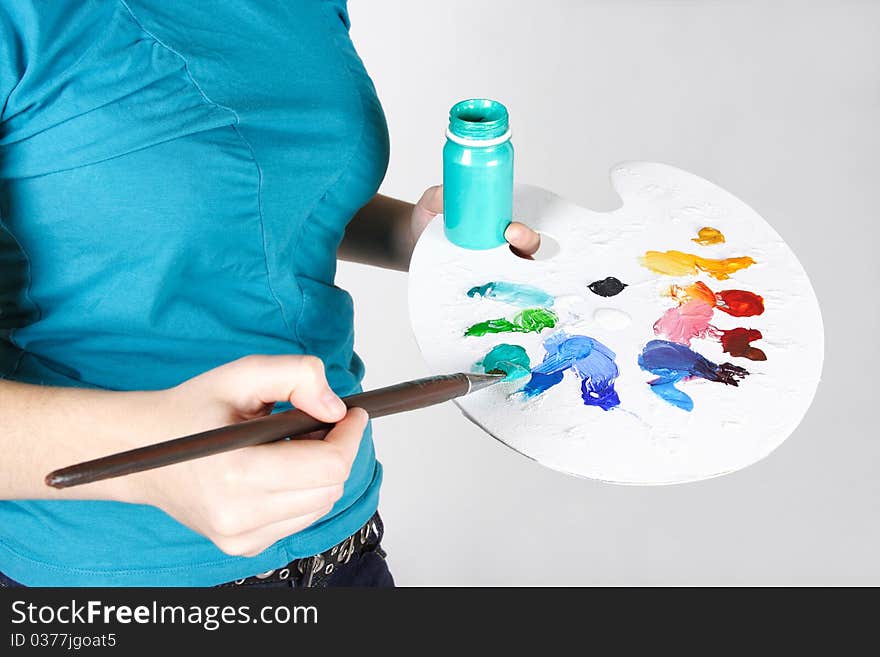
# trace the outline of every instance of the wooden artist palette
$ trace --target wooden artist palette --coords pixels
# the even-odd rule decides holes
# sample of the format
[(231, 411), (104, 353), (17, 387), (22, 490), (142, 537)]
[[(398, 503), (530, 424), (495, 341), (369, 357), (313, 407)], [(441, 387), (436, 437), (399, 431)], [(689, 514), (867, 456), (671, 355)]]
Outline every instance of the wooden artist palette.
[(411, 263), (409, 293), (411, 321), (420, 349), (433, 372), (484, 371), (483, 359), (518, 377), (455, 401), (467, 417), (503, 443), (546, 466), (575, 475), (624, 484), (668, 484), (699, 480), (738, 470), (765, 457), (791, 434), (806, 412), (818, 385), (823, 359), (823, 327), (817, 299), (804, 270), (789, 247), (762, 217), (735, 197), (706, 180), (670, 166), (643, 162), (618, 165), (610, 178), (623, 203), (617, 211), (596, 212), (577, 206), (539, 187), (517, 186), (513, 217), (556, 240), (559, 249), (552, 258), (531, 261), (517, 257), (505, 246), (486, 251), (468, 251), (444, 238), (442, 216), (432, 222), (419, 241)]

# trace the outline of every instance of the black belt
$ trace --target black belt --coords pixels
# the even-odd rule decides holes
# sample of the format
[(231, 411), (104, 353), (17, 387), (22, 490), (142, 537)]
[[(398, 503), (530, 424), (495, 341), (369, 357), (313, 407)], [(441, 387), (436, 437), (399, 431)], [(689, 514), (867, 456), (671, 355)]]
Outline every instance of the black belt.
[(336, 545), (316, 555), (295, 559), (285, 566), (252, 576), (217, 585), (221, 587), (231, 587), (265, 585), (271, 583), (300, 587), (323, 588), (336, 569), (346, 564), (354, 557), (376, 550), (381, 551), (380, 543), (384, 528), (378, 512), (356, 532)]

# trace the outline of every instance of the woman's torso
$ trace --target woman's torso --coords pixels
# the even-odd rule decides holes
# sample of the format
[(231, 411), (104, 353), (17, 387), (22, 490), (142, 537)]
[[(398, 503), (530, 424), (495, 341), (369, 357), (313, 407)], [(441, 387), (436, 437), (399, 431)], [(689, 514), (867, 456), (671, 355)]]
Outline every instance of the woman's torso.
[[(348, 219), (376, 192), (388, 160), (387, 130), (375, 92), (350, 41), (344, 3), (317, 0), (294, 2), (129, 1), (18, 3), (0, 12), (0, 29), (11, 33), (6, 68), (0, 63), (0, 103), (5, 99), (0, 130), (0, 337), (0, 375), (27, 382), (130, 390), (166, 388), (208, 369), (250, 353), (312, 353), (324, 359), (331, 384), (340, 395), (357, 391), (364, 368), (353, 351), (351, 297), (333, 285), (336, 249)], [(358, 527), (374, 511), (381, 474), (367, 434), (344, 495), (328, 519), (252, 560), (230, 558), (156, 509), (105, 502), (7, 502), (0, 504), (0, 567), (22, 582), (37, 584), (39, 565), (58, 568), (55, 583), (78, 583), (81, 569), (104, 573), (105, 583), (213, 583), (323, 549)]]

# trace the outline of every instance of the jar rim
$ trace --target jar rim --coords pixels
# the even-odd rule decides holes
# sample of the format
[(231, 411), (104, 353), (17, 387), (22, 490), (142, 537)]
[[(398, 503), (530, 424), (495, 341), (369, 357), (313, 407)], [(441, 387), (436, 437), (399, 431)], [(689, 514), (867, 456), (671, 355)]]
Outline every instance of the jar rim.
[(480, 98), (473, 98), (458, 102), (450, 109), (449, 118), (448, 134), (471, 141), (496, 140), (509, 132), (509, 115), (506, 107), (501, 103), (492, 99)]

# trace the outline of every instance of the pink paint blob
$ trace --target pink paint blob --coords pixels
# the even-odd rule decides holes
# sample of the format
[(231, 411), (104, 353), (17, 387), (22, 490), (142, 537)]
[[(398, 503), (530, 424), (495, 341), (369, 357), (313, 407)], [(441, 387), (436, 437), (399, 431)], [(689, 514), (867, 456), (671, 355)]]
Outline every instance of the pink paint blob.
[(693, 338), (719, 337), (719, 332), (709, 323), (713, 314), (713, 306), (701, 300), (692, 300), (666, 311), (662, 317), (653, 326), (655, 334), (664, 338), (669, 341), (689, 346)]

